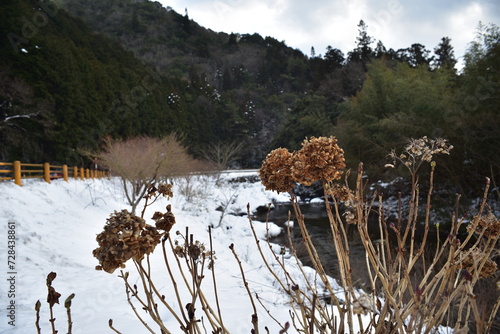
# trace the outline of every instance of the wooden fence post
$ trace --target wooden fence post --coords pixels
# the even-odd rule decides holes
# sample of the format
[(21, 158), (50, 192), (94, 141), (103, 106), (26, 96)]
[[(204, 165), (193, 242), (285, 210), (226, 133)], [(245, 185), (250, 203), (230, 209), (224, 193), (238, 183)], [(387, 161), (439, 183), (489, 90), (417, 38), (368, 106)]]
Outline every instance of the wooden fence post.
[(77, 179), (78, 177), (78, 167), (74, 166), (73, 169), (73, 175), (74, 179)]
[(63, 174), (63, 178), (67, 183), (68, 181), (68, 167), (67, 165), (63, 165), (62, 168)]
[(19, 185), (17, 186), (22, 186), (21, 179), (21, 162), (19, 161), (14, 161), (13, 165), (14, 175), (15, 184)]
[(84, 180), (85, 176), (84, 173), (84, 169), (82, 166), (80, 169), (80, 176), (81, 180)]
[(44, 180), (48, 183), (50, 183), (50, 164), (46, 162), (46, 163), (43, 164), (43, 170)]

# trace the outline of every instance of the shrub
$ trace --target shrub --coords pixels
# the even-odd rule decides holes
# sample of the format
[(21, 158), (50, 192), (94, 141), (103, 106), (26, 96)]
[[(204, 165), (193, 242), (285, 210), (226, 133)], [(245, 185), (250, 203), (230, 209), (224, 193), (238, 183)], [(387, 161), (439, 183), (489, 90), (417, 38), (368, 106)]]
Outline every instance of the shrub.
[(146, 137), (138, 137), (126, 140), (117, 140), (107, 139), (103, 151), (91, 154), (95, 157), (121, 179), (127, 200), (131, 206), (132, 213), (134, 213), (139, 203), (145, 194), (148, 188), (156, 183), (159, 179), (166, 178), (189, 173), (195, 168), (196, 161), (190, 157), (173, 134), (161, 139)]

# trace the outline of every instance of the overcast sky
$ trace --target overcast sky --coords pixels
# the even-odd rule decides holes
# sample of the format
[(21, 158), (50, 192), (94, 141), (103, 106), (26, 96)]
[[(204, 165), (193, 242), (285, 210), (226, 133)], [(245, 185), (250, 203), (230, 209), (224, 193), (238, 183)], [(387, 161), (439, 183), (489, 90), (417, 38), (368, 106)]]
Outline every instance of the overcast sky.
[(206, 28), (219, 32), (248, 34), (259, 33), (262, 37), (271, 36), (293, 48), (297, 48), (307, 55), (310, 55), (311, 47), (315, 48), (316, 55), (324, 54), (328, 45), (340, 49), (346, 54), (354, 48), (358, 31), (357, 25), (361, 19), (368, 25), (368, 32), (376, 41), (381, 40), (387, 48), (399, 49), (408, 47), (414, 43), (421, 43), (429, 50), (433, 51), (443, 37), (449, 37), (457, 58), (462, 56), (469, 42), (473, 41), (478, 22), (500, 24), (500, 1), (495, 0), (376, 0), (192, 0), (159, 0), (163, 5), (172, 7), (177, 13), (184, 14), (187, 7), (189, 17)]

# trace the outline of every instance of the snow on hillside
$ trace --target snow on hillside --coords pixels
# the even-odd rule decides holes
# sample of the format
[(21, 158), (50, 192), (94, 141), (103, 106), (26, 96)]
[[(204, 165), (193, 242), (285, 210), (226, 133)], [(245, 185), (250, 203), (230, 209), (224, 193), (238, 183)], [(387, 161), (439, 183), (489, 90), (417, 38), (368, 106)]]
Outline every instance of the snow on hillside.
[[(0, 333), (36, 333), (34, 304), (39, 299), (42, 303), (41, 321), (42, 333), (50, 333), (46, 281), (46, 275), (52, 271), (58, 273), (53, 285), (61, 295), (61, 305), (55, 305), (56, 326), (60, 333), (66, 333), (67, 325), (64, 298), (75, 292), (72, 304), (73, 333), (109, 333), (108, 320), (112, 317), (115, 327), (123, 333), (146, 333), (147, 331), (135, 317), (126, 299), (122, 280), (118, 278), (119, 269), (112, 274), (94, 270), (98, 263), (91, 251), (97, 247), (96, 235), (101, 232), (107, 217), (116, 210), (129, 209), (117, 179), (106, 180), (65, 181), (57, 180), (49, 184), (36, 180), (26, 181), (22, 187), (6, 182), (0, 183), (0, 217), (1, 221), (0, 262), (2, 276)], [(250, 333), (252, 308), (237, 263), (228, 247), (232, 242), (240, 258), (251, 290), (259, 296), (274, 317), (283, 324), (290, 320), (287, 299), (281, 293), (275, 280), (263, 264), (253, 239), (246, 211), (247, 203), (253, 209), (276, 200), (286, 202), (287, 196), (265, 191), (260, 182), (229, 182), (241, 176), (255, 175), (255, 172), (224, 173), (221, 179), (202, 175), (174, 180), (174, 197), (168, 201), (164, 198), (149, 208), (145, 216), (149, 219), (155, 211), (165, 211), (166, 204), (170, 203), (177, 222), (172, 230), (184, 233), (187, 225), (195, 239), (209, 245), (208, 226), (213, 226), (213, 247), (216, 253), (215, 271), (224, 323), (232, 333)], [(171, 304), (178, 308), (159, 245), (151, 258), (153, 265), (153, 279)], [(7, 267), (8, 241), (8, 226), (15, 226), (15, 266), (12, 271)], [(260, 330), (267, 326), (273, 334), (279, 332), (279, 327), (258, 304)], [(174, 334), (180, 332), (178, 323), (165, 309), (161, 315)], [(213, 296), (211, 273), (207, 271), (201, 288), (207, 296)], [(6, 308), (13, 300), (16, 306), (15, 327), (8, 324)], [(6, 292), (10, 287), (9, 272), (15, 272), (15, 298), (10, 298)], [(253, 222), (261, 238), (265, 238), (266, 223)], [(291, 272), (297, 271), (295, 262), (291, 257), (286, 264)], [(280, 227), (270, 223), (270, 233), (280, 233)], [(124, 271), (136, 272), (129, 260)], [(220, 206), (228, 208), (221, 220)], [(146, 318), (155, 331), (160, 332), (155, 324)], [(198, 305), (197, 317), (203, 313)], [(306, 269), (312, 276), (312, 270)]]

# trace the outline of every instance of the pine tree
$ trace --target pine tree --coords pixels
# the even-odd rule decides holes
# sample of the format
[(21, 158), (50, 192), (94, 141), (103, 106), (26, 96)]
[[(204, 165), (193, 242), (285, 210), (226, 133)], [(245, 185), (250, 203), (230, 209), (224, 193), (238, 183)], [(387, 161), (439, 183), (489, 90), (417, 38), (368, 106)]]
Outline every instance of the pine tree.
[(451, 39), (447, 37), (443, 37), (438, 45), (434, 50), (434, 54), (437, 56), (434, 58), (433, 65), (434, 68), (443, 68), (450, 69), (454, 68), (454, 67), (457, 62), (455, 58), (453, 48), (451, 44)]

